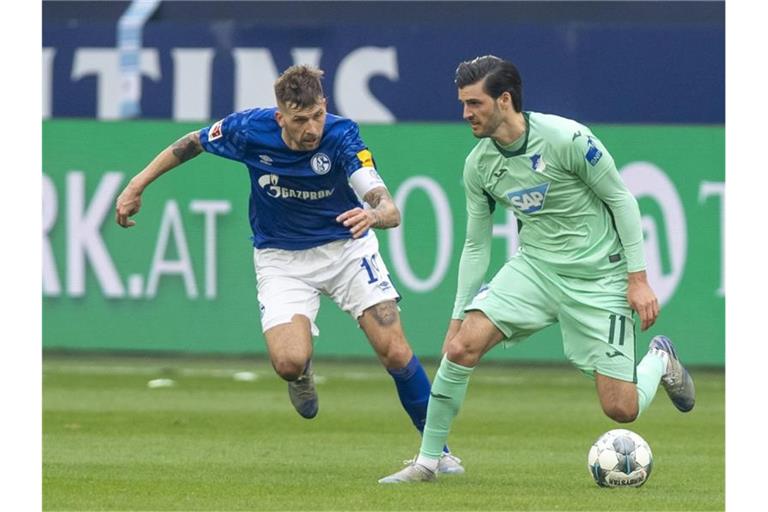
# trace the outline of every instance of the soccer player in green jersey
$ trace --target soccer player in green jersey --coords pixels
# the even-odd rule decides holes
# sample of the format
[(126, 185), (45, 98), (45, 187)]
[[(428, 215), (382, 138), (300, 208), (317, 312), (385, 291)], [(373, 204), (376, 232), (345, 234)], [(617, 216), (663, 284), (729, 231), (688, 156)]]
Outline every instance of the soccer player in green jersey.
[[(694, 382), (679, 360), (674, 346), (665, 335), (652, 338), (647, 354), (636, 364), (635, 311), (643, 331), (653, 325), (659, 313), (659, 303), (646, 278), (640, 211), (636, 201), (622, 181), (610, 153), (588, 127), (558, 116), (522, 110), (522, 82), (516, 66), (495, 56), (484, 56), (460, 64), (455, 75), (464, 118), (479, 141), (466, 160), (463, 174), (468, 219), (454, 309), (444, 343), (442, 360), (433, 383), (420, 451), (416, 460), (400, 471), (378, 481), (388, 483), (435, 480), (437, 464), (453, 420), (464, 401), (470, 375), (483, 355), (502, 340), (512, 345), (559, 321), (566, 358), (577, 368), (594, 379), (600, 404), (607, 417), (621, 423), (632, 422), (650, 405), (660, 381), (676, 407), (686, 413), (695, 406)], [(493, 210), (499, 205), (513, 210), (520, 226), (518, 253), (499, 270), (487, 286), (481, 286), (490, 261)]]

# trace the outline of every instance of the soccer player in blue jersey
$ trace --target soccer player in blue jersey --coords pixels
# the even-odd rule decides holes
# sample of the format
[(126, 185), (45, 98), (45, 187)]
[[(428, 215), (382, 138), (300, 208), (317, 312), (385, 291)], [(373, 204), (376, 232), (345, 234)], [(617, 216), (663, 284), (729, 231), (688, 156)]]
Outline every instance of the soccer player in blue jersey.
[[(312, 370), (313, 336), (319, 333), (315, 322), (321, 294), (329, 296), (337, 305), (356, 319), (380, 360), (394, 380), (401, 403), (419, 432), (423, 431), (430, 388), (428, 377), (404, 336), (396, 303), (399, 298), (378, 248), (377, 236), (371, 228), (386, 229), (399, 225), (400, 213), (375, 167), (373, 156), (362, 140), (356, 122), (326, 112), (326, 103), (321, 82), (323, 71), (306, 66), (292, 66), (275, 81), (276, 108), (254, 108), (232, 114), (206, 128), (189, 133), (158, 154), (124, 189), (116, 200), (116, 222), (126, 228), (136, 224), (129, 218), (139, 212), (143, 190), (162, 174), (199, 155), (203, 151), (246, 164), (250, 177), (251, 189), (249, 209), (262, 327), (271, 362), (277, 374), (288, 382), (289, 398), (301, 417), (314, 418), (318, 412), (318, 399)], [(438, 472), (459, 474), (465, 472), (458, 459), (445, 448), (441, 454)]]

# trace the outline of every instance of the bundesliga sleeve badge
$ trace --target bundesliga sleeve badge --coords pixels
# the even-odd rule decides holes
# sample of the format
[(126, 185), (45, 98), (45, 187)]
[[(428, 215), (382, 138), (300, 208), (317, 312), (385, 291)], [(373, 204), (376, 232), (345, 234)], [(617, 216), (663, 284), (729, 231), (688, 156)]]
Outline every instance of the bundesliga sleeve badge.
[(222, 126), (223, 120), (219, 120), (211, 126), (208, 132), (208, 142), (213, 141), (222, 137), (223, 133), (222, 132)]

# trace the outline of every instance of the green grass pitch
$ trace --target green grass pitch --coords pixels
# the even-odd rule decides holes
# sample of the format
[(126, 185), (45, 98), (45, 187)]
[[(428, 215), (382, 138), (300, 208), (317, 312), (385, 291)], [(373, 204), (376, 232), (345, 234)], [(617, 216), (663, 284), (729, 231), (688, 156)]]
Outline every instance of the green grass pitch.
[[(48, 510), (509, 510), (725, 510), (724, 371), (696, 370), (697, 406), (689, 415), (676, 412), (661, 387), (650, 409), (629, 427), (647, 439), (654, 453), (654, 468), (647, 485), (637, 489), (599, 489), (585, 468), (588, 449), (601, 432), (618, 427), (601, 413), (592, 382), (570, 367), (528, 367), (481, 364), (472, 377), (465, 404), (454, 424), (448, 444), (465, 461), (466, 475), (443, 477), (433, 484), (381, 486), (376, 479), (397, 470), (418, 451), (419, 438), (399, 404), (391, 378), (373, 362), (315, 361), (321, 405), (319, 416), (310, 422), (296, 415), (288, 400), (286, 386), (263, 360), (80, 358), (46, 355), (43, 365), (43, 509)], [(149, 389), (148, 380), (169, 377), (177, 383), (172, 388)], [(256, 381), (234, 380), (237, 371), (255, 371)], [(436, 369), (435, 363), (426, 365), (431, 377)]]

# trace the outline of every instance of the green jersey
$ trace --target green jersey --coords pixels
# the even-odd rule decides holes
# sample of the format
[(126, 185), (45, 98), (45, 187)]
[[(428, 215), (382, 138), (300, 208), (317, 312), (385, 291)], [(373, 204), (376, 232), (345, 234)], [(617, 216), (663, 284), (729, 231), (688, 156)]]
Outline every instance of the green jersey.
[(459, 278), (453, 318), (464, 318), (463, 309), (479, 289), (489, 264), (493, 222), (492, 213), (497, 205), (513, 210), (519, 224), (519, 255), (544, 264), (560, 275), (588, 279), (597, 279), (615, 273), (645, 270), (640, 213), (637, 202), (621, 180), (612, 157), (603, 145), (588, 128), (574, 121), (553, 115), (525, 111), (526, 131), (518, 140), (505, 148), (489, 137), (482, 139), (467, 157), (463, 174), (468, 218), (466, 238), (459, 268)]

